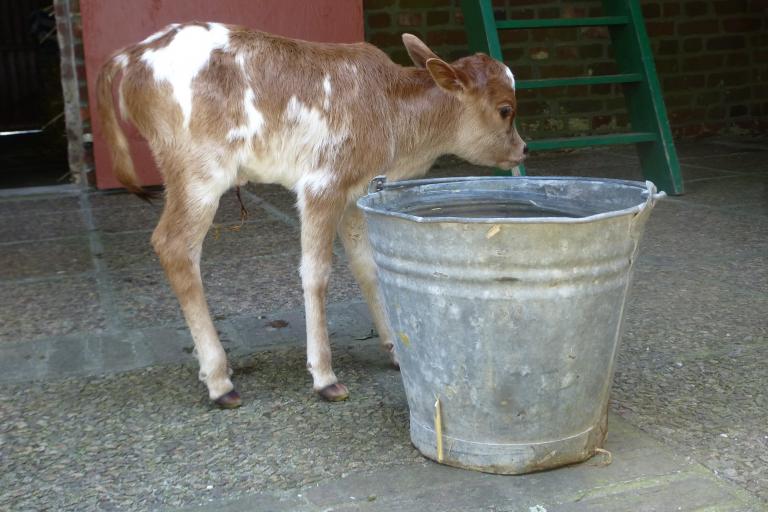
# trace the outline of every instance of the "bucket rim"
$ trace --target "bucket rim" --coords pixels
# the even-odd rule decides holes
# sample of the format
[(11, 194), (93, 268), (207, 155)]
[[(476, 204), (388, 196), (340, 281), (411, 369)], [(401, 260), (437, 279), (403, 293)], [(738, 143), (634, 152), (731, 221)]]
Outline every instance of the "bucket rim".
[[(418, 223), (500, 224), (580, 224), (629, 215), (636, 215), (654, 204), (656, 200), (666, 196), (665, 192), (657, 192), (656, 186), (650, 181), (640, 181), (593, 177), (553, 176), (469, 176), (449, 178), (431, 178), (390, 182), (385, 182), (379, 178), (374, 178), (383, 185), (379, 190), (367, 193), (356, 201), (356, 205), (367, 214), (398, 218)], [(435, 184), (471, 181), (510, 181), (513, 180), (540, 181), (571, 181), (609, 183), (639, 189), (640, 194), (646, 198), (643, 202), (628, 208), (609, 211), (583, 217), (566, 217), (562, 216), (544, 217), (467, 217), (437, 216), (425, 217), (401, 212), (385, 210), (368, 205), (374, 198), (381, 195), (384, 190), (400, 189)]]

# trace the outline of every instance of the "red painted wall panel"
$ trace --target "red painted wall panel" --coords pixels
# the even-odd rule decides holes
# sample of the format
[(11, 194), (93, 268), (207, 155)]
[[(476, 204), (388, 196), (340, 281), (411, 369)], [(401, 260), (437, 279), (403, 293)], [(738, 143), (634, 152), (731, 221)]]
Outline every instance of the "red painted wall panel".
[[(93, 138), (97, 188), (103, 189), (120, 187), (113, 174), (108, 150), (102, 137), (101, 126), (96, 107), (95, 81), (101, 66), (114, 51), (129, 44), (137, 42), (170, 23), (198, 20), (237, 24), (286, 36), (315, 41), (332, 42), (355, 42), (364, 40), (362, 0), (130, 0), (80, 0), (82, 16), (84, 49)], [(132, 127), (124, 124), (123, 127), (130, 142), (135, 165), (143, 185), (161, 184), (161, 178), (155, 167), (146, 144)]]

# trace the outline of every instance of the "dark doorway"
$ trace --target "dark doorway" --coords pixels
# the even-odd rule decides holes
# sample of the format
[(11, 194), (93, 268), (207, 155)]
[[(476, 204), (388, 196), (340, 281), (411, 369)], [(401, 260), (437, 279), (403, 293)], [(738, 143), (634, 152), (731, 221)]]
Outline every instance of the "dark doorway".
[(67, 140), (63, 113), (64, 109), (60, 76), (60, 58), (52, 0), (0, 0), (0, 188), (9, 188), (52, 185), (68, 183)]

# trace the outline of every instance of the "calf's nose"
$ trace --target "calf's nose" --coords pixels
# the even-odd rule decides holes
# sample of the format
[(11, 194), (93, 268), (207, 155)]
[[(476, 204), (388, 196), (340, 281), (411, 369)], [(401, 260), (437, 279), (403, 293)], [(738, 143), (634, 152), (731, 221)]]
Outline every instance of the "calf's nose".
[(523, 154), (526, 155), (529, 153), (529, 149), (526, 143), (523, 147)]

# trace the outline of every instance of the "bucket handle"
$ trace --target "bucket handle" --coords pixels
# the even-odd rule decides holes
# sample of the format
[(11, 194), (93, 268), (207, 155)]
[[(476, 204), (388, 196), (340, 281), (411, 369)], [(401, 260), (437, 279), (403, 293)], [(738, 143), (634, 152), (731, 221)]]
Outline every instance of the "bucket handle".
[(646, 179), (646, 190), (642, 191), (640, 195), (647, 196), (646, 200), (635, 213), (632, 218), (630, 224), (630, 232), (635, 242), (635, 247), (632, 254), (631, 261), (635, 260), (636, 253), (638, 249), (639, 239), (638, 229), (642, 227), (645, 221), (658, 200), (668, 196), (664, 191), (658, 191), (654, 183)]
[(648, 196), (647, 202), (645, 206), (652, 206), (660, 199), (667, 197), (667, 194), (663, 191), (658, 191), (654, 183), (648, 180), (646, 180), (645, 184), (647, 189), (640, 194)]
[(378, 175), (371, 180), (368, 186), (367, 192), (370, 194), (382, 191), (384, 188), (387, 178), (385, 175)]

